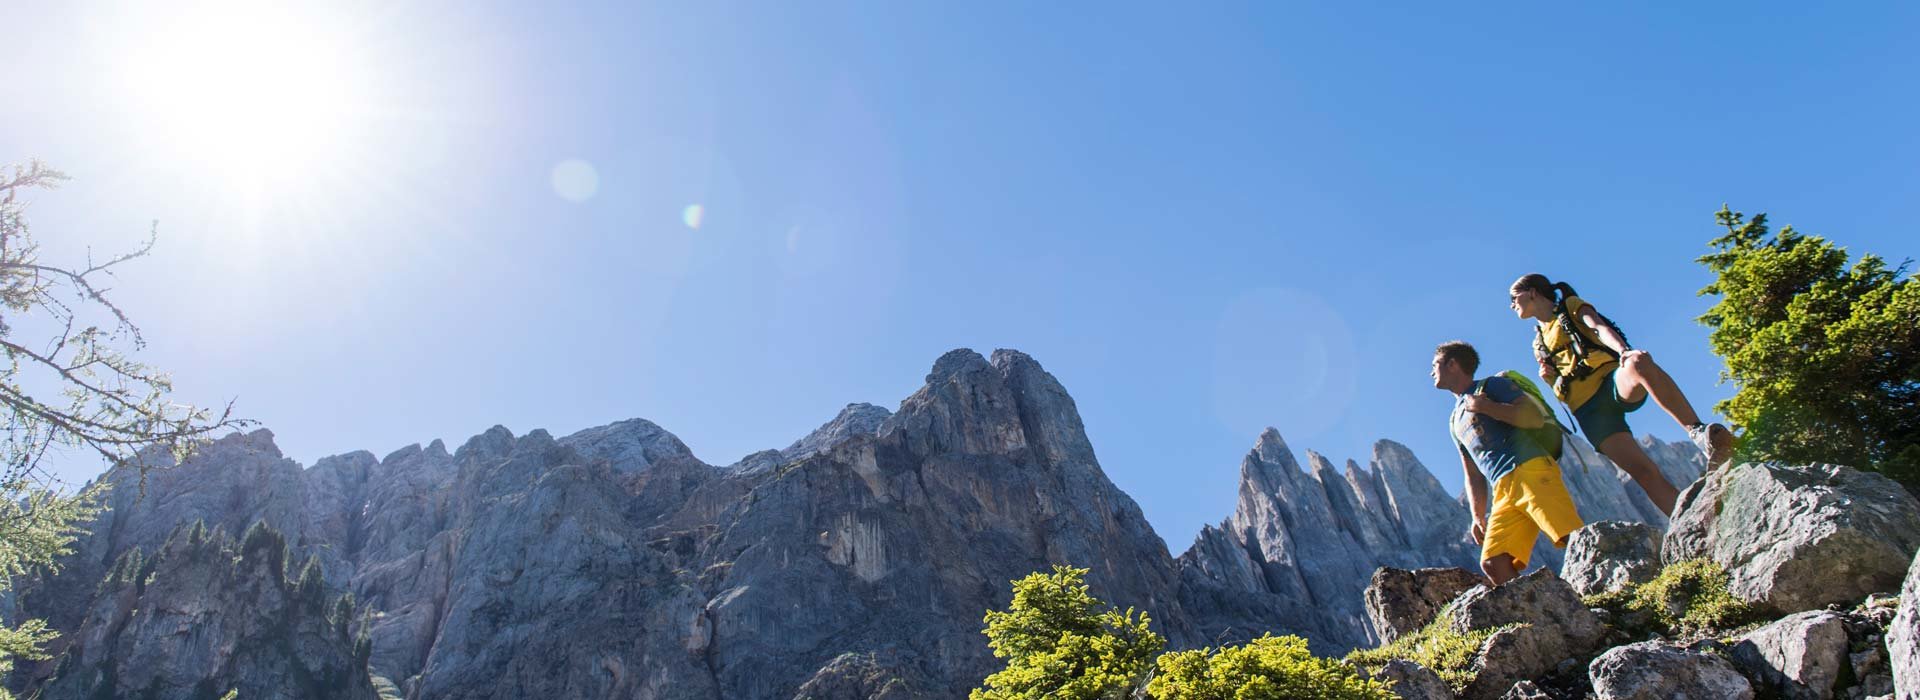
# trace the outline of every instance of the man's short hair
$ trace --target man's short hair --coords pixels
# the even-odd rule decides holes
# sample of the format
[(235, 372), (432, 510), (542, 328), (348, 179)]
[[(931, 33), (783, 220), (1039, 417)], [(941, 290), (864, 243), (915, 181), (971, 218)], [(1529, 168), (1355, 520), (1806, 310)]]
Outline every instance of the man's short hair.
[(1435, 355), (1443, 361), (1452, 360), (1458, 363), (1463, 370), (1472, 375), (1477, 371), (1480, 361), (1477, 351), (1468, 342), (1455, 340), (1440, 344), (1435, 351)]

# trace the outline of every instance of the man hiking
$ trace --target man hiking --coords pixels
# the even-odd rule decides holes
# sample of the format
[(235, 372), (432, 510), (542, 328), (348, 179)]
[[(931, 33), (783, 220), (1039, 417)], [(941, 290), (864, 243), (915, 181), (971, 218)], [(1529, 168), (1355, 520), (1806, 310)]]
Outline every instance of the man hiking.
[(1632, 349), (1621, 330), (1564, 282), (1555, 283), (1534, 272), (1517, 279), (1510, 288), (1510, 306), (1519, 318), (1536, 321), (1534, 351), (1542, 379), (1551, 385), (1557, 398), (1568, 405), (1588, 442), (1634, 479), (1661, 512), (1670, 516), (1678, 493), (1633, 437), (1624, 415), (1642, 406), (1649, 395), (1686, 430), (1692, 442), (1705, 454), (1709, 471), (1731, 459), (1733, 436), (1723, 424), (1704, 424), (1672, 378), (1645, 351)]
[(1460, 453), (1473, 523), (1471, 530), (1474, 540), (1482, 546), (1481, 569), (1493, 586), (1501, 585), (1526, 568), (1528, 557), (1540, 534), (1547, 534), (1556, 547), (1564, 547), (1571, 532), (1584, 525), (1562, 480), (1560, 468), (1548, 450), (1525, 432), (1548, 424), (1547, 408), (1510, 378), (1497, 375), (1481, 380), (1473, 379), (1480, 362), (1476, 349), (1463, 341), (1451, 341), (1437, 346), (1430, 371), (1435, 387), (1455, 393), (1457, 399), (1449, 418), (1449, 427)]

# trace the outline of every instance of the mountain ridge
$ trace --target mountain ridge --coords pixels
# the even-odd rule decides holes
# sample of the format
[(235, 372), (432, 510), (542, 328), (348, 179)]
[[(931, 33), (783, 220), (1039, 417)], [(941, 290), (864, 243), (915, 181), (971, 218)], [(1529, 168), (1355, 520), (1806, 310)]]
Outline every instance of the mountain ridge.
[[(672, 433), (645, 419), (623, 420), (556, 438), (541, 429), (519, 436), (498, 425), (470, 438), (449, 454), (443, 441), (405, 446), (378, 460), (364, 449), (326, 457), (305, 468), (281, 455), (268, 429), (226, 436), (182, 466), (153, 473), (145, 500), (130, 483), (112, 493), (113, 507), (59, 577), (23, 587), (24, 606), (64, 630), (84, 626), (89, 606), (73, 583), (98, 581), (110, 563), (135, 547), (153, 551), (179, 525), (199, 521), (233, 534), (259, 520), (278, 528), (299, 558), (314, 556), (329, 588), (350, 593), (377, 613), (357, 627), (371, 639), (370, 674), (385, 677), (412, 697), (611, 693), (643, 697), (785, 697), (800, 687), (865, 687), (835, 673), (892, 674), (925, 695), (959, 696), (995, 665), (979, 634), (979, 614), (1006, 603), (1008, 580), (1057, 562), (1082, 566), (1102, 599), (1147, 610), (1176, 646), (1200, 646), (1276, 632), (1298, 632), (1328, 653), (1374, 640), (1359, 598), (1375, 566), (1471, 565), (1464, 510), (1404, 445), (1378, 441), (1368, 468), (1309, 452), (1305, 469), (1276, 430), (1264, 430), (1243, 462), (1237, 509), (1177, 556), (1100, 467), (1070, 394), (1035, 359), (1010, 349), (985, 357), (964, 348), (944, 354), (896, 411), (855, 403), (785, 449), (762, 451), (725, 467), (704, 463)], [(1616, 476), (1568, 477), (1614, 515), (1633, 506)], [(35, 678), (56, 699), (77, 683), (43, 669)]]

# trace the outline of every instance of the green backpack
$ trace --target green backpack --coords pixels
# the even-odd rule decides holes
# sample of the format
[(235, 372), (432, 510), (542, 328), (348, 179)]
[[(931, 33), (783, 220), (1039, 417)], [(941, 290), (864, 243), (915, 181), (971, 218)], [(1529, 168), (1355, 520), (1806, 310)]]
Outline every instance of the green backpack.
[[(1517, 385), (1532, 401), (1545, 417), (1545, 423), (1539, 428), (1519, 430), (1532, 440), (1556, 461), (1562, 458), (1564, 436), (1573, 434), (1561, 424), (1540, 389), (1533, 380), (1516, 370), (1507, 370), (1496, 375), (1508, 379)], [(1484, 380), (1477, 389), (1477, 393), (1485, 393), (1485, 384)]]

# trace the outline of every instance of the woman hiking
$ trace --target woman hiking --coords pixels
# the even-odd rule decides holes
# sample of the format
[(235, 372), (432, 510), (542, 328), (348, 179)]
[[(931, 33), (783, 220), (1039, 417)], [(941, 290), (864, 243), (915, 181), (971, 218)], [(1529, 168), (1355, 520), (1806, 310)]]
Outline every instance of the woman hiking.
[(1535, 320), (1534, 354), (1540, 365), (1540, 376), (1570, 409), (1589, 442), (1635, 480), (1661, 512), (1671, 515), (1677, 492), (1632, 436), (1624, 415), (1643, 405), (1649, 396), (1680, 424), (1706, 456), (1709, 471), (1731, 459), (1732, 435), (1724, 425), (1703, 423), (1675, 382), (1645, 351), (1632, 349), (1622, 332), (1565, 282), (1555, 283), (1535, 272), (1520, 278), (1510, 287), (1510, 306), (1519, 318)]

